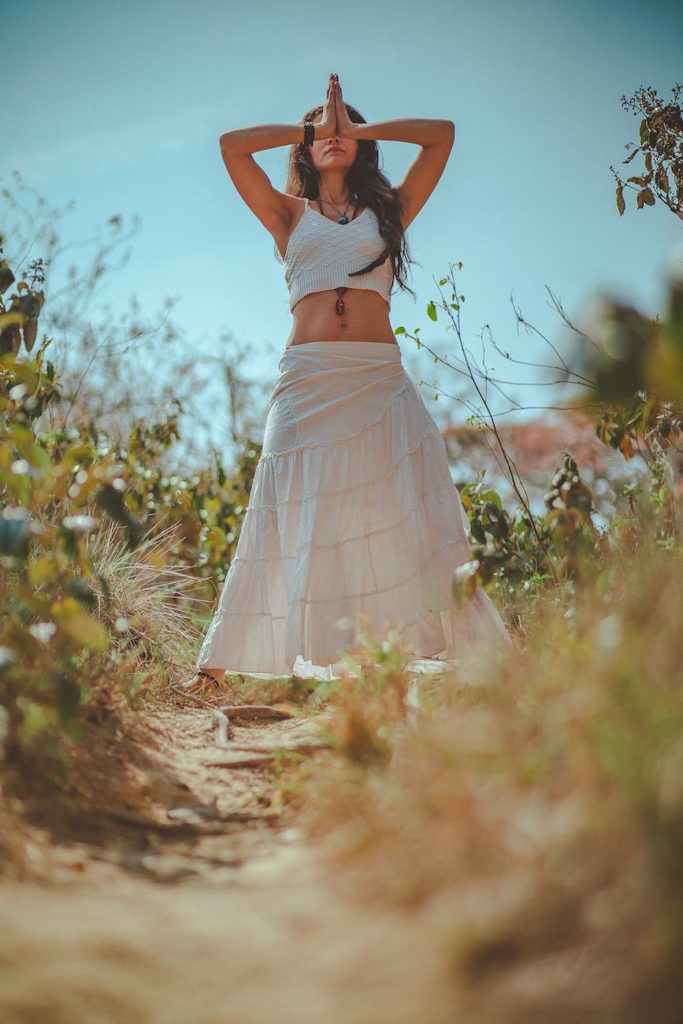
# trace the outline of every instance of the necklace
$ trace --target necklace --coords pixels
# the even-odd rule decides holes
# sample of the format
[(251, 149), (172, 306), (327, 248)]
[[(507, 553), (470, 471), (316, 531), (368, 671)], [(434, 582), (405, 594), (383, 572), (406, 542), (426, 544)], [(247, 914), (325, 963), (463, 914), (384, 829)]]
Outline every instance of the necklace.
[[(339, 215), (338, 223), (343, 225), (349, 223), (348, 211), (354, 203), (350, 199), (345, 209), (343, 212), (336, 208), (336, 206), (330, 202), (319, 197), (317, 202), (321, 203), (325, 202), (326, 204), (331, 206)], [(353, 198), (357, 198), (355, 192)]]
[[(335, 305), (335, 311), (338, 316), (342, 317), (341, 328), (342, 333), (346, 333), (347, 325), (345, 319), (345, 315), (346, 311), (343, 296), (349, 287), (337, 287), (335, 290), (338, 296)], [(348, 211), (354, 203), (350, 200), (346, 208), (343, 212), (339, 210), (330, 201), (322, 200), (319, 196), (318, 201), (322, 211), (322, 203), (325, 202), (333, 208), (339, 215), (338, 224), (349, 224)], [(357, 199), (357, 195), (355, 192), (352, 199)]]

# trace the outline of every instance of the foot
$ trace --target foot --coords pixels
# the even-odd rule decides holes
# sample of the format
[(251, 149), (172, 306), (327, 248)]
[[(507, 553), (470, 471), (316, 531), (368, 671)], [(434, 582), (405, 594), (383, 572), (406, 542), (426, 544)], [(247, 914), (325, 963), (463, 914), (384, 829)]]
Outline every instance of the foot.
[(205, 670), (198, 670), (193, 677), (181, 684), (181, 687), (185, 692), (200, 695), (207, 691), (211, 694), (217, 694), (219, 687), (220, 679), (212, 673)]

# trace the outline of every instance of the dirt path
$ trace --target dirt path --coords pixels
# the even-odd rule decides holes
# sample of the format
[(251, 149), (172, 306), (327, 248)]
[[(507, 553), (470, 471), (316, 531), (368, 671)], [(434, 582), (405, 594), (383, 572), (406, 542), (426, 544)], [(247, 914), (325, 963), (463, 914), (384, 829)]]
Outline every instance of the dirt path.
[(235, 721), (229, 748), (217, 746), (216, 716), (208, 709), (168, 708), (144, 712), (144, 741), (123, 754), (112, 740), (111, 758), (144, 795), (144, 806), (127, 807), (123, 797), (96, 805), (71, 823), (68, 839), (56, 839), (54, 832), (32, 845), (32, 853), (42, 880), (0, 882), (0, 1020), (5, 1024), (65, 1024), (227, 1022), (238, 1024), (362, 1024), (445, 1024), (454, 1020), (454, 997), (437, 931), (423, 920), (351, 901), (330, 875), (285, 810), (277, 806), (272, 751), (243, 751), (236, 747), (300, 746), (314, 757), (317, 714), (277, 721)]

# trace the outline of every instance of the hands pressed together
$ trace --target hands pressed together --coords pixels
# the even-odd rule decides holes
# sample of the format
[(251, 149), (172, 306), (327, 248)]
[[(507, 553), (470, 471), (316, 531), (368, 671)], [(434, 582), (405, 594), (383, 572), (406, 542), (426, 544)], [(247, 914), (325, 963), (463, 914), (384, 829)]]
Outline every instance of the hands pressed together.
[(320, 122), (316, 123), (315, 134), (316, 139), (325, 139), (334, 137), (345, 138), (355, 138), (354, 132), (359, 127), (350, 119), (343, 100), (340, 83), (337, 75), (332, 73), (329, 78), (326, 97)]

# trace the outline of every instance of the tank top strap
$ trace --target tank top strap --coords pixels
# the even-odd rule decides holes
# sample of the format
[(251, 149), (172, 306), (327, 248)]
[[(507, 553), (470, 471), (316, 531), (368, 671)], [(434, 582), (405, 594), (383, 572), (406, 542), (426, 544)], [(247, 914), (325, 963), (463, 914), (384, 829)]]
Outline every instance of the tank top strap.
[[(284, 259), (278, 250), (277, 243), (273, 242), (273, 252), (276, 259), (280, 264), (286, 265)], [(301, 220), (309, 208), (309, 198), (303, 197), (305, 205), (304, 211), (300, 218)]]

